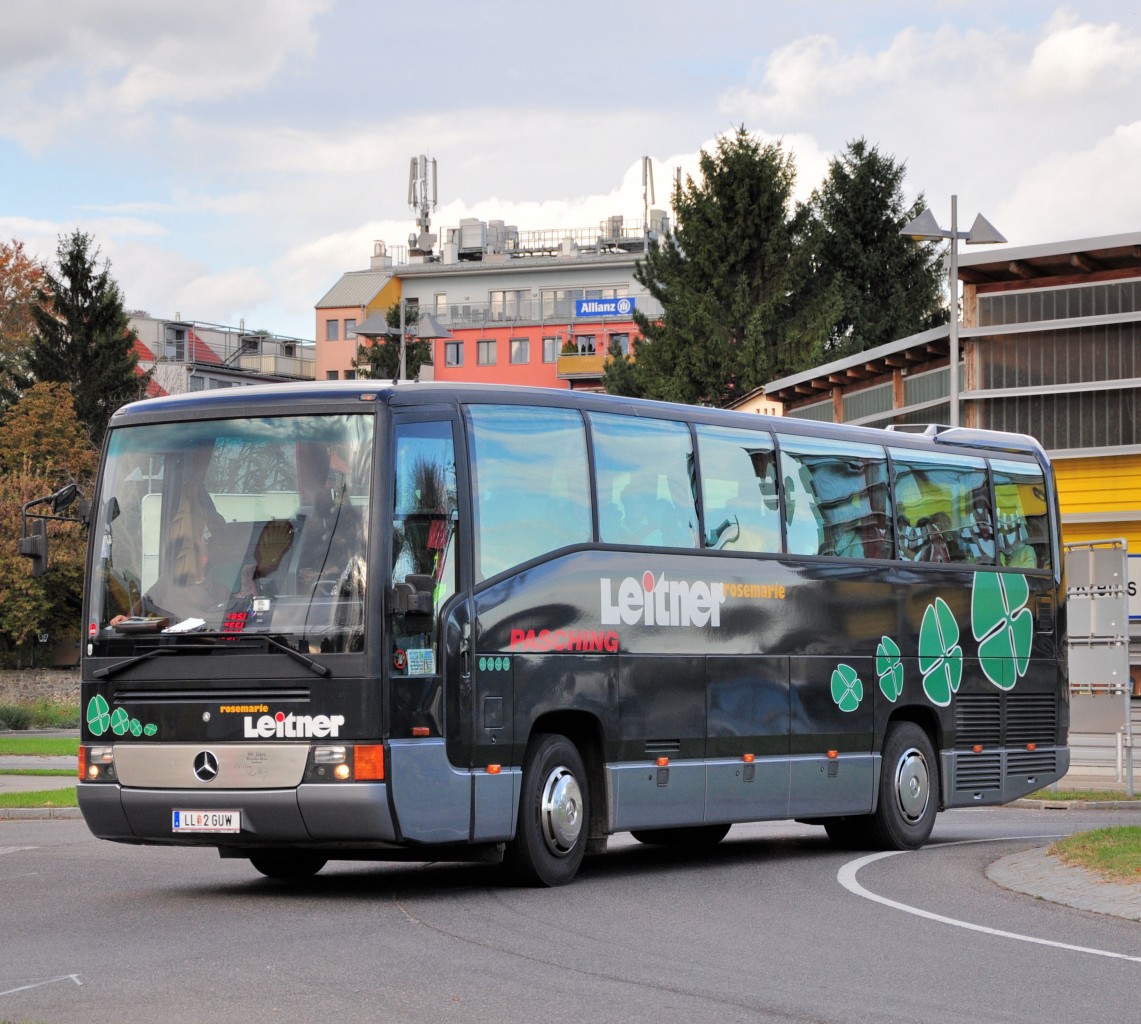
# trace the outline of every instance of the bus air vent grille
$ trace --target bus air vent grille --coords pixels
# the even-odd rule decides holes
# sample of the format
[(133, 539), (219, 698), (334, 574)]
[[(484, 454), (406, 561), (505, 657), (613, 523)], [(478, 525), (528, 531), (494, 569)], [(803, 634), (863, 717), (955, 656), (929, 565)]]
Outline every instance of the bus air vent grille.
[(681, 748), (681, 743), (679, 739), (651, 739), (646, 742), (645, 750), (647, 756), (652, 757), (667, 756), (679, 753)]
[(1017, 776), (1040, 773), (1053, 773), (1056, 769), (1056, 752), (1052, 749), (1032, 751), (1009, 751), (1007, 755), (1007, 776)]
[(976, 745), (987, 747), (999, 746), (1001, 739), (1001, 703), (1000, 694), (960, 695), (955, 698), (956, 748), (969, 750)]
[(955, 761), (955, 788), (957, 792), (972, 792), (984, 790), (1001, 790), (1002, 773), (1001, 756), (1000, 752), (996, 751), (992, 753), (974, 754), (958, 754)]
[(1007, 717), (1006, 746), (1023, 746), (1028, 743), (1035, 743), (1052, 745), (1055, 741), (1057, 725), (1057, 706), (1055, 697), (1050, 694), (1010, 694), (1007, 698)]

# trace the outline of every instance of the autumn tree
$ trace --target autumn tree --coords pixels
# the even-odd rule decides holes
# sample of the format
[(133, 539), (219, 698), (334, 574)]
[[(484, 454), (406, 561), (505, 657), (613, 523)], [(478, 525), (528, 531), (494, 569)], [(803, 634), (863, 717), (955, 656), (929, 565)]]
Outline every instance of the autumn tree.
[(0, 242), (0, 409), (6, 409), (17, 399), (26, 383), (24, 372), (24, 355), (30, 344), (34, 322), (32, 312), (43, 277), (43, 266), (27, 254), (22, 241), (13, 238), (10, 242)]
[(79, 630), (87, 537), (79, 524), (49, 523), (51, 558), (48, 574), (33, 578), (28, 560), (17, 553), (16, 539), (20, 534), (22, 505), (51, 493), (66, 483), (76, 483), (83, 494), (90, 495), (98, 456), (76, 414), (70, 388), (64, 383), (47, 382), (33, 385), (4, 415), (0, 423), (0, 534), (8, 539), (0, 547), (0, 645), (11, 652), (43, 632), (55, 636), (72, 634)]
[(32, 309), (35, 327), (27, 357), (27, 366), (34, 380), (65, 382), (71, 387), (76, 413), (94, 444), (101, 444), (110, 417), (120, 405), (145, 396), (146, 378), (139, 374), (134, 334), (117, 283), (110, 277), (109, 262), (102, 260), (91, 236), (76, 229), (70, 236), (61, 236), (57, 249), (58, 274), (47, 271), (37, 292), (38, 304)]

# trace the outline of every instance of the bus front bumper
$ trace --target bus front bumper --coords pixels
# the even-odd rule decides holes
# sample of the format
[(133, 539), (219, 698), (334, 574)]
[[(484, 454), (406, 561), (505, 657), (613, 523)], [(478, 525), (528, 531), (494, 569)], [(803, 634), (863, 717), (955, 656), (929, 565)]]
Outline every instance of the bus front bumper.
[[(114, 783), (78, 783), (78, 803), (91, 832), (98, 838), (128, 843), (242, 847), (278, 846), (284, 844), (392, 844), (398, 842), (385, 782), (302, 784), (294, 788), (214, 791), (130, 788)], [(240, 832), (196, 832), (174, 831), (175, 811), (240, 812)]]

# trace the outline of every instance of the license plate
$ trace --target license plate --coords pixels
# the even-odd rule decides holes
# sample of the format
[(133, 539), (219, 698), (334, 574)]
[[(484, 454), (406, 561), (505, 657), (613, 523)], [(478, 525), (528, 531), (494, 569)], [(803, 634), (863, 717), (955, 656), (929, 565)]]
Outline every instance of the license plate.
[(237, 833), (241, 831), (241, 813), (237, 810), (173, 810), (172, 833)]

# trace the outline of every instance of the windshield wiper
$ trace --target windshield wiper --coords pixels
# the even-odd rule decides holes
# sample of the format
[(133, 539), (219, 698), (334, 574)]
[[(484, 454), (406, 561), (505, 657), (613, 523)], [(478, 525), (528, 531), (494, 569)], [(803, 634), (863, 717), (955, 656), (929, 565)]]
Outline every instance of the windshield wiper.
[[(250, 641), (264, 641), (267, 648), (272, 648), (288, 656), (321, 677), (332, 676), (329, 668), (271, 636), (263, 634), (243, 634), (198, 631), (187, 635), (212, 641), (207, 649), (215, 649), (221, 646), (217, 641), (235, 642), (237, 646), (251, 647)], [(93, 677), (99, 679), (108, 678), (141, 662), (162, 654), (205, 650), (207, 646), (197, 643), (175, 643), (149, 649), (143, 653), (97, 670), (93, 673)]]
[(93, 677), (99, 679), (108, 678), (136, 664), (156, 656), (169, 653), (175, 653), (195, 645), (169, 645), (150, 649), (143, 653), (97, 670), (93, 673)]

